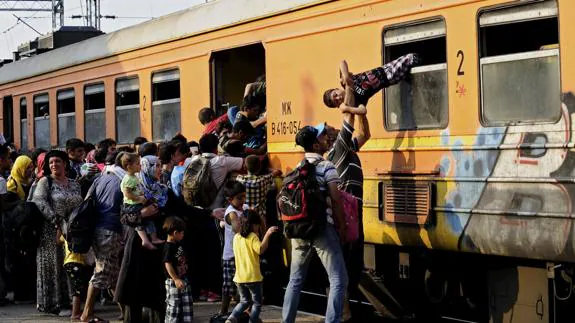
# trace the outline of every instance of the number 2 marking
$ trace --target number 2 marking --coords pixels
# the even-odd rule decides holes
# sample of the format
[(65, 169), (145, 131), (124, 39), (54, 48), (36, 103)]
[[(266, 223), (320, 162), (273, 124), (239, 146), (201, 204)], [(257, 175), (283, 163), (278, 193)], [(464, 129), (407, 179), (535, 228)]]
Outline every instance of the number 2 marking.
[(458, 77), (459, 76), (465, 75), (465, 73), (462, 68), (463, 68), (464, 58), (464, 52), (461, 50), (460, 49), (457, 53), (457, 57), (460, 58), (460, 61), (457, 73)]

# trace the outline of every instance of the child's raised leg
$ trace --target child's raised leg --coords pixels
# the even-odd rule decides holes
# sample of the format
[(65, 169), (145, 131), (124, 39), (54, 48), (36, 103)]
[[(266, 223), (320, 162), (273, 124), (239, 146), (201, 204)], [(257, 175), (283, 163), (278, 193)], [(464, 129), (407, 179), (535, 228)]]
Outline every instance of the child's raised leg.
[(152, 245), (153, 244), (161, 244), (165, 242), (165, 241), (158, 238), (157, 236), (157, 232), (154, 224), (153, 221), (150, 221), (146, 224), (145, 229), (146, 233), (150, 235)]
[(156, 248), (152, 243), (149, 238), (146, 232), (143, 227), (138, 227), (136, 230), (136, 231), (141, 239), (142, 241), (142, 246), (147, 249), (151, 250), (155, 250)]

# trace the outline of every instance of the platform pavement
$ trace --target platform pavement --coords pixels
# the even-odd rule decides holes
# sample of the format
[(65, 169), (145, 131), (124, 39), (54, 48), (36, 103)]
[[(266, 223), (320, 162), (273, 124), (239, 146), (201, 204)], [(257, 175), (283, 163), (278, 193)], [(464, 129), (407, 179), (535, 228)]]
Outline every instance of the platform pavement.
[[(70, 322), (70, 318), (62, 318), (53, 316), (49, 316), (38, 312), (33, 305), (5, 305), (0, 307), (0, 323), (7, 323), (31, 322), (46, 323)], [(214, 314), (218, 312), (220, 303), (194, 303), (194, 323), (209, 323), (209, 318)], [(110, 320), (111, 323), (121, 323), (117, 318), (119, 314), (118, 306), (109, 305), (107, 306), (96, 306), (96, 314), (103, 319)], [(281, 322), (281, 308), (274, 306), (264, 306), (262, 310), (261, 317), (264, 323), (277, 323)], [(323, 322), (323, 318), (314, 314), (299, 313), (296, 323), (316, 323)]]

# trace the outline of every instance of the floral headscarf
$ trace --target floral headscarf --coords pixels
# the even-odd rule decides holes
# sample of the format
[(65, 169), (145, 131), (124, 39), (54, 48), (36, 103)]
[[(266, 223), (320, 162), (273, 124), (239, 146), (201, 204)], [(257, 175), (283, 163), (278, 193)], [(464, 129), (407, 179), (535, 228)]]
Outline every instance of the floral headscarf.
[(147, 199), (154, 198), (159, 207), (163, 207), (166, 205), (168, 197), (168, 188), (164, 185), (159, 183), (158, 179), (155, 178), (157, 169), (160, 165), (159, 158), (156, 156), (146, 156), (141, 158), (141, 170), (139, 175), (143, 192)]
[(24, 188), (21, 186), (29, 184), (29, 178), (26, 178), (26, 171), (32, 163), (32, 161), (29, 157), (25, 156), (20, 156), (16, 159), (11, 171), (9, 179), (7, 183), (7, 187), (8, 191), (16, 193), (21, 200), (23, 200), (26, 198)]

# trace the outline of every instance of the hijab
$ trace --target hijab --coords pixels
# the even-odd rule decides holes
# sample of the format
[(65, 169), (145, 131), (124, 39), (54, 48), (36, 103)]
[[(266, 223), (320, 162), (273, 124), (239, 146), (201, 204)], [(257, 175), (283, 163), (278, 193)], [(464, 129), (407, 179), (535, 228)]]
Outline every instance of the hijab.
[(37, 167), (36, 178), (37, 180), (41, 179), (44, 175), (44, 168), (46, 153), (41, 153), (37, 158)]
[(16, 193), (21, 200), (23, 200), (26, 198), (24, 188), (23, 190), (23, 185), (29, 185), (29, 178), (26, 178), (26, 171), (32, 163), (32, 161), (29, 157), (25, 156), (20, 156), (16, 159), (11, 171), (7, 186), (8, 191)]
[(159, 183), (155, 177), (157, 172), (157, 168), (161, 166), (160, 165), (159, 158), (156, 156), (146, 156), (141, 158), (141, 164), (140, 179), (143, 191), (147, 199), (154, 198), (159, 207), (163, 207), (166, 205), (168, 196), (168, 188), (164, 185)]

